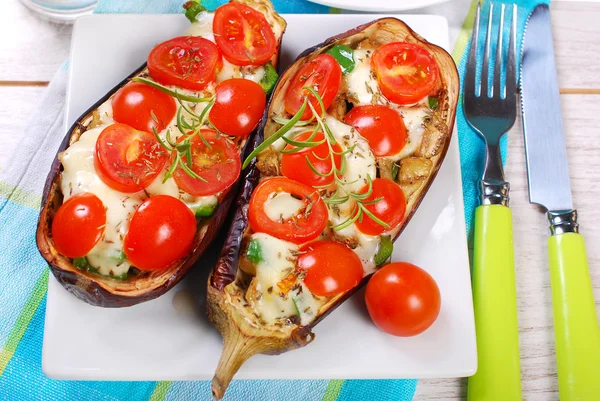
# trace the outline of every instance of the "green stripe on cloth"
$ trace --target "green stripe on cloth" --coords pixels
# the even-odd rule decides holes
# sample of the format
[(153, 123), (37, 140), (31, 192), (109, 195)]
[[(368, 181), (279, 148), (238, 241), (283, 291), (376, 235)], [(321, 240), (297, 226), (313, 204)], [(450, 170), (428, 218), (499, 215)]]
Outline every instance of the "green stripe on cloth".
[(173, 382), (169, 381), (163, 381), (157, 383), (155, 388), (148, 401), (162, 401), (164, 400), (167, 393)]
[(34, 209), (39, 209), (41, 204), (42, 197), (40, 195), (29, 192), (22, 189), (16, 186), (10, 184), (4, 181), (0, 181), (0, 197), (7, 199), (16, 204)]
[[(452, 52), (452, 56), (454, 60), (457, 65), (461, 61), (466, 48), (470, 40), (474, 23), (477, 5), (479, 2), (479, 0), (473, 0), (470, 7), (469, 11), (461, 28), (460, 32), (458, 36)], [(486, 0), (481, 0), (482, 7)]]
[(332, 7), (329, 10), (329, 14), (341, 14), (342, 12), (342, 10), (338, 8)]
[(323, 396), (322, 401), (336, 401), (341, 391), (344, 380), (330, 380)]
[(17, 348), (20, 341), (37, 309), (44, 298), (46, 294), (47, 285), (49, 273), (49, 269), (46, 269), (39, 278), (23, 309), (19, 315), (8, 338), (6, 343), (0, 353), (0, 377), (4, 373), (5, 369)]

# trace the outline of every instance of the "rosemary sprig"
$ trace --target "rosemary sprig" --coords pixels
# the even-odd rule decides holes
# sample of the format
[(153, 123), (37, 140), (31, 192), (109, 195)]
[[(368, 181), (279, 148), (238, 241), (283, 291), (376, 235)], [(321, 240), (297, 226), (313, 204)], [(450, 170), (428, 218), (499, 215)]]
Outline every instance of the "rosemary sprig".
[(175, 90), (173, 90), (154, 81), (141, 77), (134, 77), (130, 81), (143, 83), (153, 87), (178, 99), (183, 100), (194, 103), (198, 103), (207, 102), (213, 98), (205, 98), (187, 95), (181, 94)]
[[(155, 128), (153, 126), (153, 134), (161, 146), (175, 156), (163, 179), (163, 183), (167, 181), (174, 173), (177, 167), (180, 167), (189, 175), (204, 182), (208, 181), (200, 176), (192, 170), (191, 140), (189, 136), (180, 142), (174, 141), (171, 139), (170, 130), (167, 130), (164, 141), (160, 136)], [(185, 154), (185, 161), (183, 157)]]

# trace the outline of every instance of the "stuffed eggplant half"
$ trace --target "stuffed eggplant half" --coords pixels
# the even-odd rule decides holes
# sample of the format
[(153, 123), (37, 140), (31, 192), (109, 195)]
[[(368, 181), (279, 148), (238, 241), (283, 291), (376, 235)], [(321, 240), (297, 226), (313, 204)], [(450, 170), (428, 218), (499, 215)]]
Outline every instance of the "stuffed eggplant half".
[(286, 22), (275, 12), (269, 0), (233, 0), (209, 14), (198, 2), (185, 3), (186, 15), (193, 23), (184, 35), (159, 44), (150, 52), (146, 64), (115, 88), (82, 116), (70, 130), (62, 144), (47, 181), (37, 232), (38, 247), (58, 281), (77, 297), (91, 304), (106, 307), (128, 306), (155, 298), (174, 286), (187, 272), (210, 243), (224, 220), (236, 192), (243, 151), (248, 140), (253, 137), (266, 105), (266, 98), (277, 80), (275, 68)]
[(213, 396), (221, 398), (232, 377), (246, 359), (257, 353), (276, 354), (307, 345), (314, 338), (311, 328), (367, 281), (370, 275), (390, 258), (394, 241), (409, 221), (434, 179), (448, 148), (454, 123), (459, 86), (456, 66), (448, 53), (424, 40), (399, 20), (386, 17), (332, 38), (302, 54), (279, 79), (255, 141), (255, 148), (244, 164), (249, 165), (228, 238), (218, 263), (208, 283), (208, 317), (224, 336), (224, 349), (213, 380)]

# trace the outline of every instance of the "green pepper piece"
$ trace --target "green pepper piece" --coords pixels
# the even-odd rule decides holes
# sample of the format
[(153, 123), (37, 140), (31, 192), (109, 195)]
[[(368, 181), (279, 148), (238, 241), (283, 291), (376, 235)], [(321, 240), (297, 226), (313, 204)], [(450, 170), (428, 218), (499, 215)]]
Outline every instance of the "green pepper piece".
[(260, 244), (258, 240), (254, 239), (250, 241), (246, 255), (247, 259), (256, 264), (263, 260), (262, 257), (262, 252)]
[(433, 110), (437, 110), (438, 106), (438, 98), (436, 97), (429, 96), (428, 99), (428, 104), (429, 108)]
[(271, 62), (266, 63), (268, 64), (264, 64), (265, 74), (259, 83), (265, 91), (267, 96), (269, 96), (273, 90), (278, 80), (279, 76), (275, 68)]
[(191, 23), (193, 23), (197, 21), (197, 16), (202, 12), (207, 10), (206, 8), (202, 6), (200, 0), (193, 0), (187, 2), (183, 4), (183, 7), (185, 11), (185, 15)]
[(326, 52), (332, 56), (336, 59), (340, 65), (343, 74), (347, 74), (353, 71), (355, 67), (354, 54), (352, 49), (344, 45), (335, 45)]
[(297, 302), (294, 296), (291, 296), (291, 299), (297, 316), (301, 316), (301, 314), (297, 304)]
[(195, 212), (195, 216), (198, 217), (208, 217), (212, 215), (216, 209), (217, 205), (216, 202), (215, 204), (207, 205), (203, 205), (197, 208)]
[(86, 257), (80, 257), (78, 258), (74, 258), (73, 261), (73, 265), (79, 269), (88, 270), (91, 266), (88, 261)]
[(119, 264), (123, 263), (127, 258), (126, 254), (121, 250), (120, 250), (116, 252), (114, 258)]
[(374, 261), (377, 267), (383, 265), (390, 257), (393, 251), (393, 243), (390, 236), (382, 236), (380, 241), (380, 245), (378, 250), (374, 257)]

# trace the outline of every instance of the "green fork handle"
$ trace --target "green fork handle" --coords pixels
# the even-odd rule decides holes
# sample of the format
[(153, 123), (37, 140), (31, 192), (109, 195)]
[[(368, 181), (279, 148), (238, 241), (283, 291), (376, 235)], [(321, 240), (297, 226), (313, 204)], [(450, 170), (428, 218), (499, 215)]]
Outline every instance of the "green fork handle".
[(583, 401), (600, 399), (600, 332), (583, 237), (577, 233), (565, 233), (551, 236), (548, 241), (548, 247), (550, 266), (558, 374), (560, 401)]
[(483, 205), (476, 209), (475, 220), (473, 274), (473, 294), (478, 356), (478, 370), (468, 381), (468, 401), (521, 401), (520, 367), (514, 257), (511, 210), (505, 205)]

